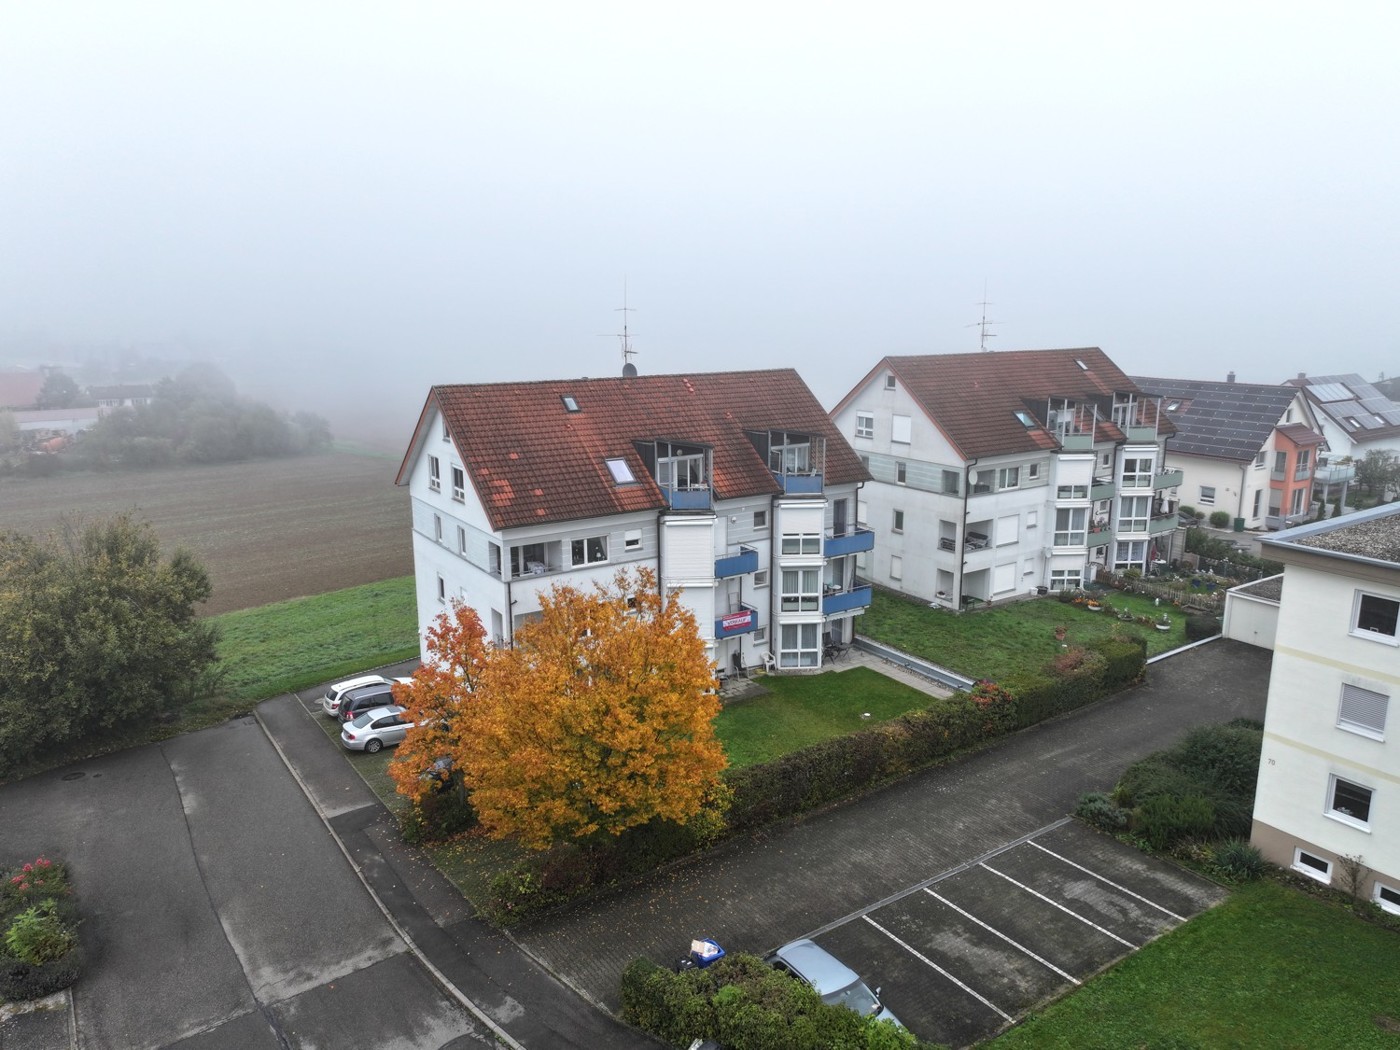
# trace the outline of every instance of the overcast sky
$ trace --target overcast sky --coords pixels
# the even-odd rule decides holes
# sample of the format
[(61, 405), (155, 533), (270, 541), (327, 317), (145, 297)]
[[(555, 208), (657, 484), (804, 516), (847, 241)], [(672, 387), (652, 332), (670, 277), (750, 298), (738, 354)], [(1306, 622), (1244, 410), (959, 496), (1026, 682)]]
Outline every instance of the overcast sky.
[(429, 384), (617, 374), (624, 278), (639, 369), (647, 373), (791, 365), (830, 406), (884, 354), (976, 351), (984, 287), (995, 349), (1099, 345), (1129, 373), (1278, 382), (1297, 372), (1400, 372), (1395, 316), (1400, 258), (1400, 4), (1380, 3), (1044, 4), (631, 4), (203, 2), (0, 2), (0, 347), (185, 343), (207, 349), (248, 389), (290, 381), (300, 400), (356, 402), (409, 428)]

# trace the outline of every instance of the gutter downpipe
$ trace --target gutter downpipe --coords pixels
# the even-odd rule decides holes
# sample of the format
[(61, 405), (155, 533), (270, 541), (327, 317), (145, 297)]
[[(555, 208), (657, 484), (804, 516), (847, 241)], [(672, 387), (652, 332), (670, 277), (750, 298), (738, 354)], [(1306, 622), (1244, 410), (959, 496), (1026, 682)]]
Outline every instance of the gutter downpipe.
[(973, 467), (980, 461), (980, 457), (974, 457), (965, 467), (962, 522), (962, 534), (959, 539), (957, 563), (958, 574), (955, 589), (955, 612), (961, 612), (963, 608), (963, 583), (964, 579), (968, 506), (972, 487), (971, 474)]

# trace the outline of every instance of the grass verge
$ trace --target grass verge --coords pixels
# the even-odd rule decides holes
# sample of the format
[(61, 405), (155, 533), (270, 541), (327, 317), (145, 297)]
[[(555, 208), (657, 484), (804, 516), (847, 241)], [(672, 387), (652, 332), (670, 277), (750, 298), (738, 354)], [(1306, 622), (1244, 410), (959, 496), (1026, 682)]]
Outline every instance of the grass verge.
[[(1145, 637), (1149, 657), (1181, 646), (1185, 640), (1185, 617), (1178, 608), (1154, 606), (1152, 598), (1109, 591), (1105, 596), (1115, 609), (1153, 617), (1167, 611), (1172, 628), (1164, 632), (1134, 623), (1124, 623), (1107, 611), (1092, 612), (1080, 606), (1046, 597), (959, 614), (887, 592), (875, 591), (873, 604), (857, 625), (862, 634), (971, 677), (1000, 680), (1014, 673), (1038, 671), (1066, 645), (1080, 644), (1117, 633)], [(1056, 626), (1067, 628), (1063, 644), (1055, 636)]]
[(1345, 1047), (1355, 1050), (1395, 1048), (1400, 1030), (1400, 936), (1356, 918), (1346, 910), (1268, 879), (1239, 888), (1226, 902), (1159, 939), (985, 1046), (1000, 1050), (1023, 1048), (1210, 1048)]

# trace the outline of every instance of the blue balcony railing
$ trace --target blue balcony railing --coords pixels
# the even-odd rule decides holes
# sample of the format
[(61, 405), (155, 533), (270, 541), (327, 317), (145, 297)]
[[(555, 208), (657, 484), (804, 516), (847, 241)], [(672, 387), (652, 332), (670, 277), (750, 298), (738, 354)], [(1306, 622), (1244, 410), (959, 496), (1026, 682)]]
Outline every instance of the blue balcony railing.
[(823, 552), (825, 557), (831, 558), (871, 551), (874, 545), (874, 535), (872, 530), (858, 526), (838, 536), (829, 534), (825, 537)]
[(846, 612), (855, 609), (868, 607), (872, 600), (872, 588), (868, 585), (862, 585), (851, 589), (824, 595), (822, 602), (822, 613), (827, 616)]
[(820, 495), (823, 491), (823, 476), (819, 473), (800, 474), (775, 472), (771, 475), (782, 488), (785, 495)]
[(688, 488), (670, 488), (663, 486), (662, 490), (665, 494), (670, 507), (675, 510), (709, 510), (712, 506), (712, 496), (708, 487)]
[(739, 554), (716, 559), (715, 564), (715, 578), (727, 578), (755, 572), (759, 567), (758, 552), (752, 548), (741, 546)]
[(717, 639), (726, 638), (753, 632), (759, 627), (758, 618), (758, 611), (753, 607), (746, 605), (741, 605), (740, 610), (717, 618), (715, 622), (715, 635)]

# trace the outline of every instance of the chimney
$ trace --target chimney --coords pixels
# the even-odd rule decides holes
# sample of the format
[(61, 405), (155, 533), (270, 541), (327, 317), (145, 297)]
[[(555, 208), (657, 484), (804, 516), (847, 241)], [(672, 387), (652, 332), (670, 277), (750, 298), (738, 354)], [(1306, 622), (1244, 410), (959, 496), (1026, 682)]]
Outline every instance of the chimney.
[(1232, 370), (1227, 373), (1226, 379), (1226, 383), (1231, 384), (1235, 383), (1236, 379), (1236, 373)]
[(1297, 380), (1302, 381), (1306, 379), (1306, 372), (1299, 372), (1297, 375)]

